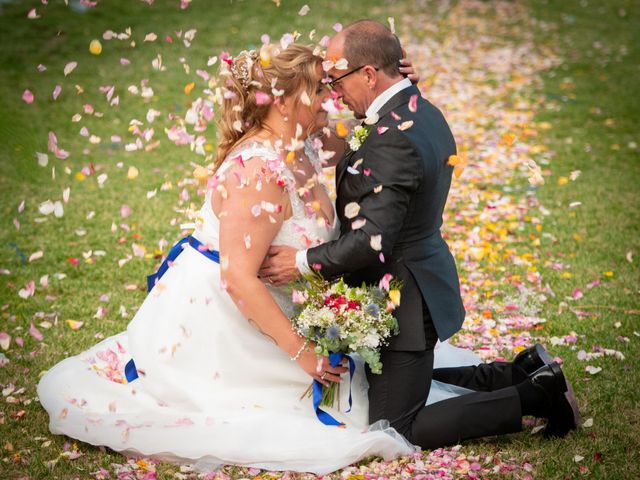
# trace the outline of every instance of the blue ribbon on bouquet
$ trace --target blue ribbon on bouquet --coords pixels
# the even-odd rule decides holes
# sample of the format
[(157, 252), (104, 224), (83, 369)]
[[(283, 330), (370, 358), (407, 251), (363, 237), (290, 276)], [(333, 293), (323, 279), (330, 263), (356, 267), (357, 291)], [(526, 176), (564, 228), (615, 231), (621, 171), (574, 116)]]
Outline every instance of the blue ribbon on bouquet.
[[(210, 250), (201, 242), (190, 235), (176, 242), (168, 254), (155, 273), (147, 277), (147, 281), (148, 293), (152, 290), (156, 283), (166, 272), (170, 266), (176, 259), (184, 249), (187, 243), (203, 255), (216, 263), (220, 263), (219, 252), (215, 250)], [(128, 383), (138, 378), (137, 370), (133, 359), (130, 359), (125, 366), (125, 377)]]
[[(316, 413), (317, 417), (323, 424), (331, 426), (343, 426), (344, 424), (338, 421), (331, 415), (320, 408), (320, 404), (322, 397), (322, 392), (323, 386), (318, 380), (313, 380), (312, 390), (313, 406)], [(353, 360), (350, 356), (343, 353), (330, 353), (329, 360), (332, 367), (338, 366), (345, 357), (348, 359), (350, 376), (349, 381), (349, 407), (345, 412), (350, 412), (352, 405), (352, 398), (351, 385), (355, 368), (355, 364)]]

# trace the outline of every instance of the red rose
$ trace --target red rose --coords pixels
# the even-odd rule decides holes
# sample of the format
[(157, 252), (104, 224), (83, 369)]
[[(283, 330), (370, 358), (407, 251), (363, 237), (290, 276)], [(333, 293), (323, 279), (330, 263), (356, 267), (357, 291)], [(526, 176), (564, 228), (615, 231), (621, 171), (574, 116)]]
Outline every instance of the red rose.
[(350, 310), (359, 310), (361, 306), (360, 302), (355, 300), (351, 300), (348, 302), (347, 309)]

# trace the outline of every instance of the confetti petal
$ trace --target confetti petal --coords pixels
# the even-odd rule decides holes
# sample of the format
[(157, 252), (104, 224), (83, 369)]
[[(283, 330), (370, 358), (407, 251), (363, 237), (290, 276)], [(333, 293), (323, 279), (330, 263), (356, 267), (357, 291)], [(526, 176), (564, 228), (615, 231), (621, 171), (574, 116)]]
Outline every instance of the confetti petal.
[(359, 214), (360, 210), (360, 205), (356, 202), (351, 202), (345, 206), (344, 213), (345, 217), (349, 219), (354, 218)]
[(25, 103), (30, 104), (32, 104), (34, 100), (34, 96), (32, 92), (28, 89), (23, 92), (22, 99)]
[(408, 104), (408, 108), (410, 111), (415, 113), (417, 110), (417, 104), (418, 96), (419, 95), (415, 94), (411, 96)]
[(31, 322), (29, 330), (29, 334), (34, 338), (39, 341), (42, 341), (44, 337), (43, 336), (40, 331), (36, 328), (33, 322)]
[(77, 67), (78, 63), (74, 61), (67, 63), (64, 68), (64, 75), (67, 76), (74, 71), (75, 68)]
[(310, 10), (310, 8), (309, 6), (305, 4), (299, 11), (298, 14), (300, 16), (304, 16), (308, 14)]
[(414, 123), (414, 121), (410, 120), (402, 122), (399, 126), (398, 124), (398, 129), (402, 131), (406, 130), (412, 127)]
[(92, 55), (100, 55), (102, 52), (102, 45), (100, 41), (96, 39), (95, 39), (91, 41), (89, 46), (89, 50)]
[(382, 236), (380, 235), (372, 235), (370, 239), (370, 245), (373, 250), (377, 251), (381, 251), (382, 249)]

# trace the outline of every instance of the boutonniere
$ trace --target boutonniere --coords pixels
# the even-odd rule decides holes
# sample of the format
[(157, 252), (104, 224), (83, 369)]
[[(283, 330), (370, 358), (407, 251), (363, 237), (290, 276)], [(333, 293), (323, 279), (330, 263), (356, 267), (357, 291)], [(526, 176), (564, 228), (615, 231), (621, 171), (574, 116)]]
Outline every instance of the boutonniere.
[(370, 125), (357, 125), (353, 130), (350, 137), (349, 136), (348, 142), (350, 149), (355, 152), (360, 148), (368, 136), (371, 130), (372, 126)]

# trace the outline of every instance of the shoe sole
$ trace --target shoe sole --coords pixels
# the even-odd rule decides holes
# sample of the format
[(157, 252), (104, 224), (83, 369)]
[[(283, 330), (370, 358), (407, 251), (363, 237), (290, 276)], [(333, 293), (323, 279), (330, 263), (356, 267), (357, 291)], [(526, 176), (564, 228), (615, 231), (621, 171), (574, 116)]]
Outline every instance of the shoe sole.
[(554, 361), (546, 350), (542, 345), (538, 344), (536, 344), (535, 349), (536, 353), (540, 359), (543, 363), (543, 365), (550, 365)]
[[(562, 392), (558, 399), (559, 416), (555, 418), (550, 418), (544, 433), (544, 437), (563, 437), (572, 430), (576, 429), (580, 423), (581, 419), (574, 391), (570, 382), (567, 380), (558, 364), (555, 363), (551, 365), (552, 370), (556, 375), (560, 374), (563, 381)], [(556, 426), (556, 418), (565, 418), (570, 415), (573, 420), (573, 425), (563, 425), (562, 427)]]

